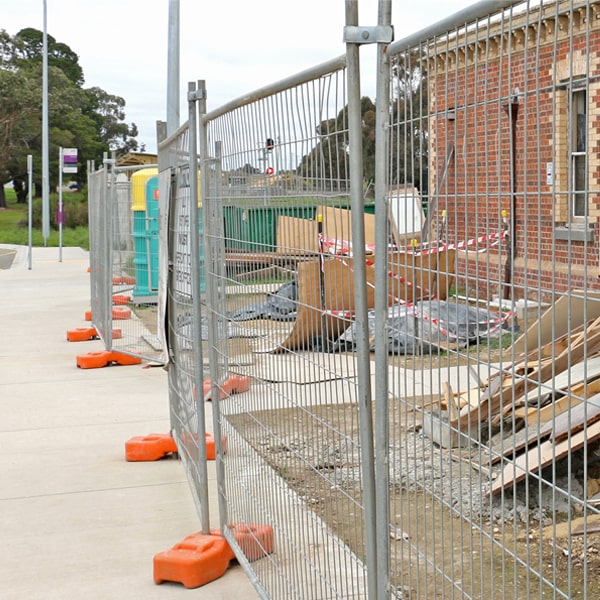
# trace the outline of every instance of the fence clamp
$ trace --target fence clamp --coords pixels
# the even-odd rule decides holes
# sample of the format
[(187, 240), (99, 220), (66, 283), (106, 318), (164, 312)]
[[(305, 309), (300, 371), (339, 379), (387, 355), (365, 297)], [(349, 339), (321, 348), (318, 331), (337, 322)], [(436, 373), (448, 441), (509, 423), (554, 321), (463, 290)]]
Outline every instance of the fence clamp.
[(187, 98), (188, 102), (191, 102), (206, 99), (206, 90), (204, 89), (197, 89), (192, 91), (188, 91)]
[(372, 27), (350, 26), (344, 26), (344, 43), (368, 44), (371, 43), (391, 43), (394, 39), (394, 30), (393, 26), (376, 26)]

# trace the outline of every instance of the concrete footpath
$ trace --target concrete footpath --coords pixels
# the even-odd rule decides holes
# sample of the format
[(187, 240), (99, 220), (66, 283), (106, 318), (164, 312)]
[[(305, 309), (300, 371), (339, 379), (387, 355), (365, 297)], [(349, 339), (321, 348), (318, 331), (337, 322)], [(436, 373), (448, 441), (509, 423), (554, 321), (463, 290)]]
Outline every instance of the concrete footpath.
[[(199, 531), (200, 523), (181, 462), (171, 459), (142, 463), (125, 461), (125, 442), (133, 436), (169, 432), (167, 375), (164, 369), (141, 366), (114, 366), (97, 369), (77, 369), (76, 355), (104, 349), (100, 341), (67, 342), (66, 330), (87, 326), (84, 313), (90, 308), (89, 257), (80, 248), (63, 248), (61, 263), (58, 248), (33, 248), (32, 269), (28, 268), (27, 247), (0, 246), (0, 597), (7, 600), (80, 598), (87, 600), (196, 598), (210, 600), (259, 597), (241, 568), (234, 562), (222, 578), (192, 591), (177, 583), (153, 584), (153, 556), (172, 547), (186, 536)], [(211, 526), (218, 527), (216, 483), (212, 467), (210, 472)]]

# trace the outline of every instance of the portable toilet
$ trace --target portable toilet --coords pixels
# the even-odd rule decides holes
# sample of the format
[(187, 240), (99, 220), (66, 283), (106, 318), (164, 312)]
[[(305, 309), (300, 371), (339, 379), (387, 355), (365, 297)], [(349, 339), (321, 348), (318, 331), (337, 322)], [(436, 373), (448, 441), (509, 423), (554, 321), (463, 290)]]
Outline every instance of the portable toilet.
[(132, 296), (137, 303), (157, 301), (158, 285), (159, 227), (158, 174), (158, 168), (144, 168), (134, 173), (131, 178), (132, 193), (133, 231), (132, 235), (134, 242), (134, 262), (136, 281)]

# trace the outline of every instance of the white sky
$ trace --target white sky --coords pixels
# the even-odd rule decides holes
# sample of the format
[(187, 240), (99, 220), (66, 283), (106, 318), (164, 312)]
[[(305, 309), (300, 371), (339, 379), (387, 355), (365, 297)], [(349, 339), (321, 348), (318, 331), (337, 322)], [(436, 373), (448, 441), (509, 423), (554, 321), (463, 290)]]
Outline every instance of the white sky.
[[(345, 19), (345, 0), (303, 0), (299, 2), (276, 0), (180, 0), (180, 95), (181, 99), (180, 122), (187, 121), (186, 89), (189, 81), (206, 80), (208, 110), (212, 109), (258, 88), (345, 53), (343, 30)], [(59, 42), (67, 44), (78, 56), (85, 78), (84, 87), (98, 86), (111, 94), (123, 97), (126, 102), (126, 122), (136, 122), (139, 129), (138, 139), (150, 153), (156, 151), (156, 120), (166, 121), (166, 98), (169, 0), (47, 0), (47, 32)], [(392, 18), (396, 41), (473, 4), (477, 0), (392, 0)], [(12, 35), (27, 26), (43, 31), (43, 0), (0, 0), (0, 27)], [(373, 96), (375, 64), (366, 62), (373, 56), (366, 51), (361, 56), (363, 95)], [(358, 0), (360, 26), (377, 25), (377, 0)]]

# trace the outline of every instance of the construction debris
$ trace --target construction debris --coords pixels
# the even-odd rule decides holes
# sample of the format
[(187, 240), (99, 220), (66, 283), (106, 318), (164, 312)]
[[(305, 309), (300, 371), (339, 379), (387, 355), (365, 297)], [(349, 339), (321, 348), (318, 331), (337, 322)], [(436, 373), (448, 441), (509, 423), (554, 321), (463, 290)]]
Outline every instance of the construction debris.
[[(504, 313), (492, 310), (476, 308), (453, 301), (434, 299), (419, 300), (416, 304), (398, 304), (389, 308), (387, 321), (388, 349), (389, 354), (428, 354), (437, 349), (446, 350), (463, 348), (481, 339), (500, 334), (510, 312)], [(333, 348), (339, 350), (354, 349), (355, 324), (352, 324), (340, 337)], [(369, 311), (368, 319), (371, 350), (375, 348), (375, 311)]]
[[(478, 451), (497, 471), (489, 491), (492, 496), (515, 485), (520, 481), (569, 455), (600, 439), (600, 318), (595, 318), (503, 367), (479, 388), (460, 393), (452, 392), (448, 385), (437, 410), (430, 413), (438, 420), (441, 413), (446, 418), (439, 431), (429, 428), (427, 433), (432, 440), (444, 447), (463, 446), (465, 440), (479, 443)], [(489, 453), (482, 452), (487, 445)]]
[[(355, 308), (354, 269), (354, 259), (350, 257), (337, 256), (304, 262), (297, 267), (297, 317), (294, 327), (286, 339), (282, 342), (277, 351), (305, 349), (311, 347), (315, 339), (321, 338), (328, 342), (336, 340), (354, 319)], [(455, 250), (444, 250), (437, 252), (397, 252), (389, 254), (389, 271), (388, 280), (389, 304), (408, 303), (413, 304), (421, 299), (434, 297), (445, 300), (454, 278)], [(373, 261), (368, 261), (366, 268), (366, 302), (368, 308), (374, 308), (375, 290), (375, 270)]]

